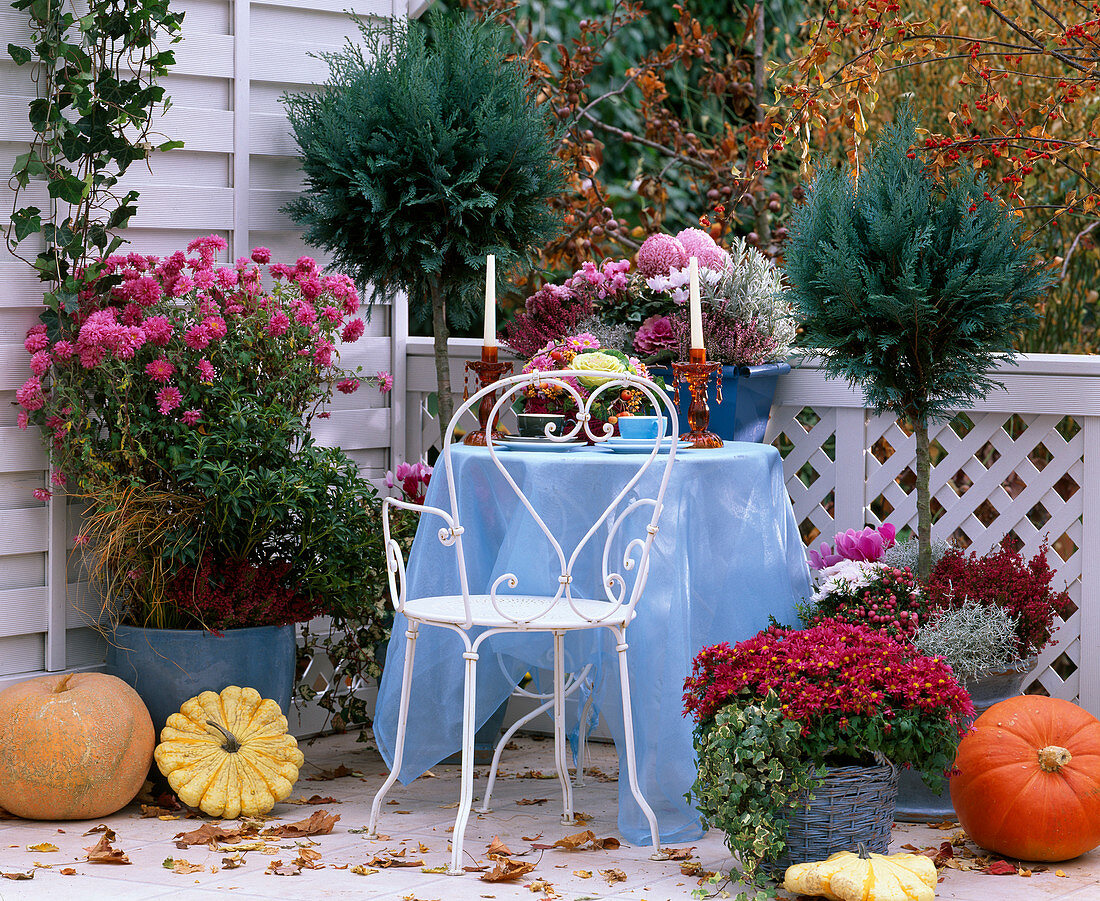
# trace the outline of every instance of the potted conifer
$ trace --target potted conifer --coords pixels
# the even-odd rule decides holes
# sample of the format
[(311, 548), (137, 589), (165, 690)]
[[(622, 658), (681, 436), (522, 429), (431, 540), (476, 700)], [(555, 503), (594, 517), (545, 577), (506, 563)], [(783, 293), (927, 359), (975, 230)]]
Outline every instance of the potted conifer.
[(440, 421), (446, 425), (452, 412), (447, 343), (451, 327), (469, 327), (477, 315), (487, 253), (506, 266), (554, 237), (560, 226), (550, 201), (561, 191), (562, 177), (554, 148), (553, 111), (539, 103), (528, 81), (525, 63), (511, 51), (508, 32), (493, 20), (478, 21), (466, 16), (448, 17), (436, 12), (423, 24), (396, 19), (360, 25), (363, 41), (323, 55), (331, 70), (323, 91), (284, 97), (292, 130), (300, 149), (306, 190), (286, 211), (305, 228), (305, 240), (332, 253), (335, 266), (355, 278), (361, 287), (372, 286), (376, 297), (405, 291), (414, 323), (430, 322), (434, 333)]
[(912, 427), (916, 441), (916, 480), (920, 578), (927, 579), (931, 569), (931, 538), (929, 424), (981, 398), (998, 384), (986, 373), (996, 362), (1014, 359), (1013, 339), (1035, 319), (1034, 304), (1053, 281), (1031, 242), (1020, 234), (1020, 220), (1002, 206), (983, 177), (964, 169), (948, 184), (937, 183), (925, 165), (914, 116), (904, 105), (895, 124), (886, 128), (860, 173), (819, 166), (804, 204), (795, 211), (786, 259), (792, 299), (804, 322), (806, 344), (820, 356), (827, 374), (862, 386), (868, 404), (878, 413), (890, 411)]

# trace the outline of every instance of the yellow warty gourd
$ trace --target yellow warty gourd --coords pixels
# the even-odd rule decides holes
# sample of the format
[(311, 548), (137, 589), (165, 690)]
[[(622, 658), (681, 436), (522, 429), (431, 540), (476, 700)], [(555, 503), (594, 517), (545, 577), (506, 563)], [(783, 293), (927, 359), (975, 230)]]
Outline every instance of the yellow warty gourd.
[(220, 693), (206, 691), (184, 703), (179, 713), (169, 716), (154, 754), (158, 767), (182, 802), (211, 816), (231, 818), (264, 814), (290, 795), (304, 759), (293, 736), (287, 734), (288, 723), (276, 701), (262, 698), (255, 689), (229, 686)]
[(786, 890), (805, 895), (818, 895), (833, 901), (934, 901), (937, 875), (934, 863), (924, 855), (902, 853), (892, 855), (868, 854), (862, 844), (858, 853), (840, 852), (823, 861), (793, 865), (786, 870), (783, 886)]

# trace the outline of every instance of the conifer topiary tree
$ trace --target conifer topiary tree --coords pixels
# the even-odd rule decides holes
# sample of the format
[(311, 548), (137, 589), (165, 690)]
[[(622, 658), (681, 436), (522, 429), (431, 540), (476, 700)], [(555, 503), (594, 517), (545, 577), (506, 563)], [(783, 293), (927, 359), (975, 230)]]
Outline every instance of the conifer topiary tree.
[(286, 211), (305, 228), (305, 241), (330, 251), (337, 267), (374, 291), (373, 298), (405, 290), (413, 322), (431, 321), (434, 333), (441, 425), (449, 421), (452, 410), (447, 343), (450, 326), (467, 327), (480, 315), (486, 253), (493, 253), (504, 268), (557, 236), (560, 226), (549, 202), (562, 190), (562, 174), (553, 146), (555, 126), (552, 111), (538, 103), (527, 81), (527, 65), (511, 52), (508, 33), (498, 23), (432, 13), (428, 25), (400, 20), (370, 25), (360, 22), (362, 46), (349, 42), (340, 51), (321, 55), (330, 67), (330, 77), (321, 92), (285, 97), (290, 123), (301, 152), (306, 190)]
[(886, 128), (856, 180), (851, 169), (818, 168), (805, 203), (795, 213), (786, 258), (792, 298), (804, 319), (806, 343), (820, 353), (826, 374), (863, 387), (868, 405), (878, 414), (887, 410), (913, 426), (916, 440), (916, 480), (920, 575), (927, 578), (931, 559), (929, 423), (977, 400), (999, 384), (987, 375), (991, 365), (1014, 358), (1013, 339), (1035, 320), (1034, 303), (1054, 281), (1029, 242), (1020, 236), (1020, 219), (998, 205), (983, 179), (965, 171), (950, 183), (938, 185), (926, 170), (912, 112), (904, 105), (895, 124)]

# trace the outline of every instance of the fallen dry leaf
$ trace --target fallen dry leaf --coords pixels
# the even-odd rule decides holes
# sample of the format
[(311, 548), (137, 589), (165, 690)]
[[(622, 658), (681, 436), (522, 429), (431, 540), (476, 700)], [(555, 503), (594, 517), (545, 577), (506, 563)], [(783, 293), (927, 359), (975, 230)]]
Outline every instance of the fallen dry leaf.
[(46, 853), (51, 852), (56, 852), (59, 850), (58, 846), (48, 842), (42, 842), (37, 844), (27, 846), (27, 850)]
[(660, 848), (661, 852), (667, 855), (667, 859), (673, 861), (686, 860), (691, 858), (695, 845), (687, 848)]
[(561, 897), (552, 884), (542, 878), (524, 886), (533, 893), (541, 893), (545, 899), (555, 899)]
[(238, 851), (231, 855), (222, 858), (222, 869), (235, 869), (244, 865), (246, 861), (244, 853)]
[(488, 865), (467, 865), (462, 868), (464, 872), (483, 872), (488, 869)]
[(172, 813), (170, 809), (154, 805), (141, 804), (141, 808), (142, 812), (139, 818), (157, 818), (167, 820), (174, 820), (179, 818), (178, 815)]
[(265, 874), (284, 876), (295, 876), (300, 875), (300, 868), (294, 864), (284, 865), (281, 860), (273, 860), (265, 871)]
[(182, 849), (197, 845), (205, 845), (212, 850), (216, 850), (219, 843), (236, 843), (256, 835), (259, 827), (251, 823), (234, 827), (227, 827), (219, 824), (205, 823), (193, 831), (179, 833), (174, 836), (176, 847)]
[(609, 837), (600, 840), (590, 829), (586, 831), (567, 836), (550, 844), (532, 844), (533, 849), (544, 850), (555, 848), (562, 848), (568, 851), (578, 850), (587, 845), (586, 850), (598, 850), (602, 849), (613, 850), (621, 847), (618, 838)]
[(77, 871), (71, 867), (66, 867), (59, 870), (59, 874), (65, 876), (69, 876), (76, 875)]
[(592, 878), (593, 874), (592, 871), (584, 870), (575, 870), (572, 874), (578, 878), (587, 879)]
[(1064, 871), (1060, 869), (1055, 870), (1055, 877), (1068, 878), (1068, 874)]
[(702, 870), (702, 864), (698, 861), (689, 861), (681, 863), (680, 870), (681, 874), (687, 876), (691, 877), (699, 875)]
[(344, 765), (341, 764), (331, 770), (322, 770), (313, 776), (306, 777), (306, 781), (329, 781), (345, 777), (357, 777), (362, 778), (365, 774), (350, 769)]
[(372, 875), (379, 872), (378, 868), (373, 868), (363, 865), (355, 865), (350, 868), (350, 872), (359, 875)]
[(24, 872), (0, 872), (0, 876), (7, 879), (17, 881), (33, 879), (34, 877), (34, 869)]
[(309, 798), (288, 799), (282, 803), (297, 805), (309, 805), (336, 804), (343, 803), (339, 800), (331, 797), (325, 797), (315, 794)]
[(340, 819), (340, 815), (329, 814), (323, 810), (317, 810), (309, 818), (290, 824), (270, 827), (262, 832), (263, 836), (273, 836), (283, 838), (298, 838), (313, 835), (330, 834), (336, 822)]
[(609, 885), (612, 885), (616, 883), (626, 881), (627, 877), (623, 871), (618, 869), (609, 869), (607, 870), (599, 870), (600, 874), (606, 879)]
[(944, 831), (952, 831), (958, 829), (960, 825), (958, 821), (946, 821), (936, 824), (930, 824), (932, 828)]
[(84, 836), (88, 836), (93, 834), (102, 833), (107, 837), (109, 841), (114, 841), (116, 838), (115, 832), (104, 824), (100, 824), (81, 834)]
[(539, 805), (549, 802), (548, 798), (529, 799), (525, 798), (516, 801), (517, 806), (532, 806)]
[(513, 853), (503, 842), (498, 835), (494, 835), (487, 848), (487, 855), (491, 858), (498, 856), (511, 857)]
[(205, 867), (201, 864), (195, 864), (183, 859), (174, 859), (171, 867), (172, 872), (183, 875), (187, 875), (198, 872), (205, 872)]
[(305, 869), (319, 869), (324, 868), (324, 864), (319, 862), (322, 856), (321, 853), (311, 848), (302, 848), (293, 863)]
[(1017, 868), (1012, 864), (1006, 861), (998, 860), (989, 864), (983, 871), (985, 873), (989, 875), (1017, 875)]
[(440, 865), (435, 867), (422, 867), (421, 872), (428, 874), (447, 874), (449, 870), (449, 865)]
[(513, 881), (533, 871), (535, 867), (534, 863), (517, 861), (505, 858), (497, 860), (493, 870), (480, 876), (480, 880), (492, 883)]
[(128, 865), (132, 863), (123, 851), (112, 847), (111, 842), (115, 837), (111, 830), (107, 829), (93, 848), (84, 849), (88, 852), (86, 858), (89, 863)]
[(366, 865), (370, 867), (380, 868), (401, 867), (423, 867), (424, 863), (423, 859), (410, 859), (405, 857), (406, 849), (401, 849), (400, 851), (388, 850), (369, 859)]

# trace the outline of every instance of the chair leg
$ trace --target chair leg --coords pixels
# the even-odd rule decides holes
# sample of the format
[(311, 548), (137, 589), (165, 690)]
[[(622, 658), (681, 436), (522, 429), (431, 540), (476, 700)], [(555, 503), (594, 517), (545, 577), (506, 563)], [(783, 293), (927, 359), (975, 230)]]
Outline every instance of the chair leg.
[(390, 773), (374, 798), (366, 838), (371, 839), (377, 838), (377, 829), (382, 803), (389, 790), (397, 780), (401, 767), (406, 733), (408, 712), (411, 690), (411, 682), (418, 629), (418, 623), (410, 623), (406, 632), (406, 644), (397, 730), (395, 739), (394, 758)]
[(461, 790), (458, 813), (452, 835), (452, 860), (448, 874), (453, 875), (464, 875), (462, 867), (464, 833), (470, 815), (473, 799), (474, 740), (475, 730), (476, 702), (476, 666), (479, 655), (471, 650), (462, 654), (466, 662), (465, 671), (463, 725), (463, 740), (461, 754)]
[(529, 722), (541, 714), (547, 712), (553, 705), (553, 699), (547, 701), (514, 723), (503, 735), (496, 746), (482, 805), (476, 811), (480, 813), (487, 813), (491, 812), (490, 802), (503, 751), (516, 732)]
[(553, 635), (554, 647), (554, 725), (555, 753), (559, 780), (563, 796), (563, 824), (575, 824), (573, 805), (572, 785), (569, 774), (565, 738), (565, 704), (563, 634), (556, 631)]
[(650, 858), (655, 860), (666, 859), (666, 855), (662, 855), (660, 850), (658, 824), (653, 810), (643, 796), (638, 783), (632, 713), (626, 652), (628, 646), (625, 639), (625, 630), (612, 629), (618, 640), (616, 648), (618, 655), (622, 698), (623, 718), (626, 748), (628, 779), (631, 791), (649, 824), (654, 852)]

